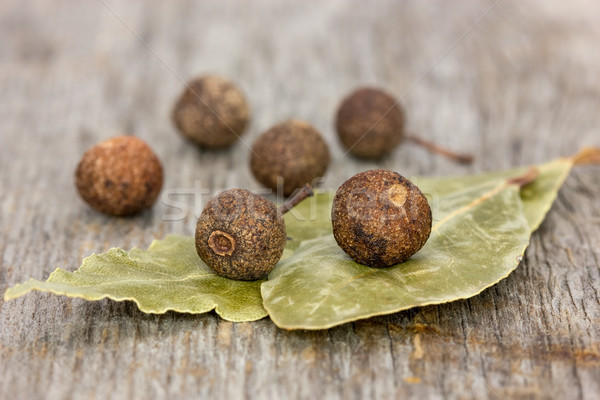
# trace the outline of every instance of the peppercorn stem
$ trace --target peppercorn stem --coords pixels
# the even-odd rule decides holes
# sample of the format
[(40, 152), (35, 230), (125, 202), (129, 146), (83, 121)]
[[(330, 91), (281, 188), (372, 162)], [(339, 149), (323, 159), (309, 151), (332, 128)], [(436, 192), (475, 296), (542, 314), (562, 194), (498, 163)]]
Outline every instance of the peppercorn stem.
[(423, 139), (413, 135), (407, 135), (406, 139), (411, 141), (423, 147), (429, 151), (438, 154), (442, 155), (456, 162), (463, 164), (471, 164), (474, 159), (473, 155), (469, 154), (465, 154), (457, 153), (448, 149), (442, 147), (432, 142)]
[(284, 214), (290, 210), (303, 200), (311, 196), (314, 194), (311, 186), (307, 183), (291, 198), (289, 199), (280, 206), (278, 210), (281, 214)]
[(523, 175), (511, 178), (507, 180), (507, 183), (517, 185), (521, 188), (531, 183), (536, 179), (539, 174), (538, 169), (534, 167), (530, 167)]

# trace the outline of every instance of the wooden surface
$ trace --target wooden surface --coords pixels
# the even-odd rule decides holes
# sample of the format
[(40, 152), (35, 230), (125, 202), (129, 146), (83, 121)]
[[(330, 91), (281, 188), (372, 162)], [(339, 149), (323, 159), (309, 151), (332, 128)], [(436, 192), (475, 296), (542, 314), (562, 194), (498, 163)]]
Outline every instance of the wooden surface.
[[(260, 188), (248, 171), (248, 145), (268, 126), (291, 116), (307, 120), (324, 132), (334, 159), (323, 185), (333, 189), (352, 174), (378, 165), (408, 175), (466, 174), (546, 161), (600, 143), (600, 23), (600, 4), (596, 1), (353, 1), (272, 2), (268, 1), (38, 1), (13, 1), (0, 2), (0, 291), (31, 277), (44, 280), (55, 267), (77, 268), (82, 257), (114, 247), (144, 247), (168, 233), (192, 234), (196, 217), (211, 194), (200, 196), (197, 187), (212, 192), (231, 187)], [(347, 324), (327, 331), (282, 331), (266, 319), (251, 323), (228, 323), (213, 315), (143, 315), (132, 303), (94, 302), (36, 293), (8, 302), (0, 301), (0, 397), (8, 399), (134, 399), (167, 398), (266, 399), (529, 398), (600, 399), (600, 174), (598, 169), (580, 168), (570, 176), (518, 269), (502, 282), (471, 299)], [(87, 209), (74, 191), (73, 172), (82, 151), (100, 140), (121, 133), (136, 134), (149, 142), (164, 162), (166, 179), (162, 197), (152, 211), (131, 219), (109, 218)], [(340, 98), (359, 84), (378, 84), (402, 97), (411, 131), (443, 145), (474, 153), (478, 158), (470, 168), (454, 164), (407, 144), (382, 163), (361, 162), (343, 155), (332, 128), (334, 111)], [(213, 153), (196, 150), (176, 134), (169, 120), (170, 107), (188, 78), (203, 72), (216, 72), (239, 82), (249, 98), (254, 118), (242, 142), (229, 151)], [(185, 204), (185, 213), (168, 204), (174, 201)]]

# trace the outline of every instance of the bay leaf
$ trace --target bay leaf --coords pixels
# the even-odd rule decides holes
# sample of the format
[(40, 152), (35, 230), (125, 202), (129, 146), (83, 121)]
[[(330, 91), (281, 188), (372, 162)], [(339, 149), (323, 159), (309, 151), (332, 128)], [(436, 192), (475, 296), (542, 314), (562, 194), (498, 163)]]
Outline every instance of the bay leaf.
[(442, 196), (430, 238), (424, 247), (408, 261), (392, 267), (379, 269), (366, 267), (353, 261), (339, 247), (332, 235), (303, 242), (292, 256), (278, 264), (261, 287), (265, 307), (276, 326), (288, 329), (323, 329), (358, 319), (395, 312), (412, 307), (451, 301), (472, 296), (507, 276), (517, 265), (528, 243), (530, 230), (522, 208), (518, 185), (503, 184), (491, 189), (484, 185)]
[[(600, 148), (592, 147), (586, 147), (571, 157), (563, 157), (535, 167), (539, 173), (537, 178), (530, 184), (523, 187), (520, 194), (524, 210), (532, 232), (536, 230), (542, 222), (557, 196), (560, 188), (574, 166), (583, 165), (600, 165)], [(442, 195), (462, 190), (475, 185), (486, 185), (493, 186), (506, 179), (523, 174), (531, 167), (519, 167), (506, 170), (467, 176), (439, 178), (425, 177), (412, 178), (424, 193), (429, 194), (428, 198)]]
[(518, 265), (529, 242), (530, 233), (539, 227), (573, 165), (599, 162), (600, 149), (585, 149), (574, 157), (561, 159), (536, 167), (537, 175), (535, 180), (520, 190), (518, 184), (511, 184), (511, 179), (527, 173), (527, 167), (461, 178), (418, 178), (414, 180), (427, 196), (433, 197), (434, 230), (425, 247), (405, 263), (383, 269), (372, 269), (354, 262), (339, 248), (322, 220), (329, 211), (333, 193), (322, 193), (314, 200), (298, 210), (302, 218), (288, 217), (288, 235), (302, 239), (310, 236), (311, 231), (316, 238), (294, 245), (297, 249), (292, 256), (278, 264), (261, 287), (265, 307), (275, 324), (285, 329), (324, 329), (351, 321), (399, 311), (418, 306), (442, 303), (474, 296), (509, 275)]
[[(559, 190), (574, 164), (574, 158), (562, 158), (536, 167), (538, 174), (537, 178), (531, 183), (522, 188), (520, 194), (524, 210), (532, 232), (538, 228), (555, 199)], [(454, 193), (465, 190), (475, 185), (491, 187), (513, 176), (518, 176), (525, 173), (528, 167), (521, 167), (509, 170), (464, 177), (438, 178), (417, 178), (413, 180), (429, 198), (434, 198), (434, 208), (436, 203), (444, 194)]]
[(59, 268), (55, 270), (45, 282), (32, 279), (8, 289), (3, 297), (7, 300), (17, 298), (31, 291), (42, 291), (90, 300), (99, 300), (107, 298), (117, 301), (129, 300), (135, 302), (140, 310), (146, 313), (160, 314), (170, 310), (188, 313), (204, 313), (214, 309), (223, 319), (237, 322), (258, 320), (268, 315), (262, 305), (260, 290), (261, 281), (237, 281), (217, 276), (198, 256), (195, 250), (194, 237), (170, 235), (163, 240), (155, 240), (147, 250), (133, 249), (129, 251), (118, 249), (112, 249), (105, 253), (92, 255), (84, 259), (80, 268), (73, 273)]

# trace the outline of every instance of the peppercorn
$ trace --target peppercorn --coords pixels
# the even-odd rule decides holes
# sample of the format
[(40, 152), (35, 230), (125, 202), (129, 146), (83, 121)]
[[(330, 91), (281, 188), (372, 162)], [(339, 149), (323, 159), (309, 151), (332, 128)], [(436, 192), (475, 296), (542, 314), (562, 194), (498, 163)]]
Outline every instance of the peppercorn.
[(220, 276), (241, 280), (255, 280), (265, 277), (275, 266), (281, 257), (287, 240), (285, 223), (282, 215), (312, 193), (311, 187), (307, 185), (291, 199), (278, 208), (270, 201), (245, 189), (232, 189), (224, 191), (209, 201), (203, 210), (197, 223), (195, 236), (197, 253), (204, 262)]
[(149, 146), (141, 139), (131, 136), (118, 136), (99, 143), (85, 152), (75, 171), (75, 183), (81, 198), (93, 208), (108, 215), (119, 216), (126, 216), (136, 214), (152, 206), (161, 190), (163, 181), (163, 170), (159, 159)]
[(365, 87), (354, 91), (342, 101), (337, 113), (336, 127), (340, 141), (349, 153), (362, 158), (379, 159), (391, 153), (403, 138), (404, 123), (405, 119), (403, 110), (394, 97), (379, 89)]
[(364, 87), (356, 90), (342, 100), (337, 112), (336, 128), (340, 141), (350, 154), (362, 158), (378, 160), (387, 156), (402, 142), (406, 140), (417, 144), (433, 153), (439, 154), (453, 161), (464, 164), (472, 164), (474, 157), (470, 154), (458, 153), (440, 146), (432, 142), (411, 134), (404, 133), (405, 121), (405, 115), (399, 101), (391, 95), (380, 89)]
[(221, 77), (215, 76), (203, 76), (189, 82), (177, 101), (172, 112), (172, 119), (179, 132), (184, 136), (201, 147), (213, 149), (227, 147), (238, 141), (240, 136), (244, 133), (250, 114), (248, 105), (242, 92), (231, 82)]
[(339, 187), (334, 198), (331, 215), (334, 236), (339, 246), (356, 262), (372, 267), (385, 267), (401, 263), (409, 258), (424, 246), (431, 232), (432, 216), (430, 207), (426, 198), (417, 186), (396, 172), (382, 170), (370, 170), (353, 176)]
[(281, 183), (284, 196), (289, 196), (297, 189), (319, 177), (324, 175), (330, 162), (330, 156), (327, 144), (320, 133), (312, 126), (304, 121), (296, 120), (290, 120), (278, 124), (263, 133), (253, 144), (250, 161), (250, 169), (257, 180), (265, 186), (275, 191)]

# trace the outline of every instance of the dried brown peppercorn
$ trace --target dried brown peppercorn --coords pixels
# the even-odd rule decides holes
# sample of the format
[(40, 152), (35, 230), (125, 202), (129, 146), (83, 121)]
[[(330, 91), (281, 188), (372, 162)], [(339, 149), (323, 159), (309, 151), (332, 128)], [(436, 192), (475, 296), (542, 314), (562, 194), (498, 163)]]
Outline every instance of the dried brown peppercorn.
[(405, 124), (405, 114), (398, 100), (381, 89), (365, 87), (356, 90), (342, 100), (337, 112), (336, 128), (340, 141), (350, 154), (358, 157), (370, 159), (381, 159), (388, 155), (404, 140), (408, 140), (420, 145), (430, 151), (442, 155), (460, 163), (471, 163), (473, 159), (472, 155), (456, 153), (413, 135), (406, 134), (404, 130)]
[(203, 261), (219, 275), (232, 279), (245, 280), (256, 280), (264, 277), (273, 269), (281, 257), (287, 240), (283, 214), (312, 193), (311, 187), (307, 185), (295, 196), (278, 209), (272, 202), (247, 190), (239, 189), (232, 189), (222, 192), (207, 203), (197, 223), (195, 237), (197, 253)]
[(379, 159), (389, 154), (401, 141), (403, 137), (405, 119), (403, 110), (394, 97), (379, 89), (364, 87), (353, 92), (343, 100), (337, 111), (336, 129), (341, 142), (348, 151), (357, 157)]
[(236, 142), (244, 132), (250, 114), (247, 102), (242, 92), (231, 82), (221, 77), (215, 76), (203, 76), (189, 82), (177, 101), (172, 112), (172, 119), (177, 128), (184, 136), (202, 147), (209, 148), (221, 148), (229, 146)]
[(75, 171), (75, 183), (78, 191), (83, 200), (93, 208), (108, 215), (125, 216), (136, 214), (150, 207), (156, 199), (162, 187), (163, 179), (163, 170), (159, 159), (149, 146), (141, 139), (131, 136), (122, 136), (109, 139), (94, 146), (85, 152)]
[(297, 189), (319, 177), (324, 175), (330, 162), (330, 156), (328, 146), (320, 133), (312, 126), (304, 121), (290, 120), (278, 124), (263, 133), (253, 144), (250, 162), (250, 169), (257, 180), (265, 186), (273, 190), (278, 190), (278, 184), (282, 185), (284, 195), (289, 196)]
[(332, 221), (334, 236), (339, 246), (356, 262), (372, 267), (387, 267), (405, 261), (423, 247), (431, 232), (432, 217), (431, 210), (426, 198), (417, 186), (397, 173), (384, 170), (370, 170), (353, 176), (339, 187), (334, 198), (332, 209)]

